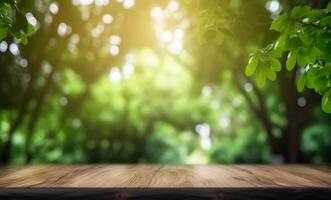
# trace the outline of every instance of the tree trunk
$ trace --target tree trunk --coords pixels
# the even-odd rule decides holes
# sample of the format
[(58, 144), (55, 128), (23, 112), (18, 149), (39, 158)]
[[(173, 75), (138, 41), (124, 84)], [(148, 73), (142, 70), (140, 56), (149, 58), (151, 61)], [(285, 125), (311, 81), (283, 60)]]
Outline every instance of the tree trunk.
[(1, 153), (0, 158), (0, 163), (9, 163), (12, 149), (12, 140), (14, 135), (16, 131), (22, 123), (23, 122), (27, 112), (29, 104), (32, 98), (32, 94), (34, 78), (32, 76), (31, 79), (25, 91), (21, 101), (19, 111), (16, 118), (11, 124), (8, 133), (8, 137), (6, 141), (5, 141), (0, 153)]
[[(285, 126), (282, 133), (283, 147), (284, 157), (286, 162), (291, 163), (303, 163), (308, 162), (301, 150), (301, 139), (302, 133), (307, 124), (312, 116), (312, 111), (317, 105), (318, 107), (321, 100), (321, 97), (313, 92), (314, 91), (310, 91), (303, 93), (298, 93), (296, 86), (296, 74), (288, 72), (281, 72), (279, 84), (282, 98), (286, 108), (286, 116), (288, 121), (286, 127)], [(306, 102), (301, 108), (298, 104), (298, 98), (304, 98)]]
[(33, 132), (41, 112), (45, 97), (48, 91), (52, 84), (52, 80), (54, 72), (54, 70), (52, 70), (48, 75), (46, 79), (46, 83), (45, 84), (41, 89), (38, 94), (36, 98), (36, 103), (34, 109), (32, 110), (28, 125), (26, 136), (25, 147), (25, 153), (26, 159), (25, 161), (27, 164), (30, 163), (33, 156), (32, 150), (30, 148), (32, 140), (33, 134)]

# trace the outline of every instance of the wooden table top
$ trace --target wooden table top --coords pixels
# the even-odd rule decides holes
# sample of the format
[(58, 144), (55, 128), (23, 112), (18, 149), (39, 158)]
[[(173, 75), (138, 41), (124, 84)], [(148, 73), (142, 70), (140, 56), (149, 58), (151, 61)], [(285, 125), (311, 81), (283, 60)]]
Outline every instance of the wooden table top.
[[(152, 190), (153, 193), (169, 191), (173, 192), (186, 190), (186, 195), (195, 193), (195, 196), (202, 197), (196, 193), (204, 191), (202, 196), (209, 195), (208, 191), (214, 190), (213, 194), (224, 195), (229, 193), (228, 198), (220, 198), (223, 199), (239, 199), (232, 196), (241, 192), (247, 195), (254, 195), (254, 199), (260, 199), (271, 198), (266, 196), (271, 194), (284, 200), (293, 193), (287, 193), (295, 191), (296, 196), (300, 192), (311, 194), (307, 199), (313, 199), (314, 195), (321, 195), (327, 199), (331, 199), (331, 169), (324, 167), (305, 166), (297, 165), (278, 166), (262, 165), (46, 165), (44, 166), (16, 166), (0, 167), (0, 197), (7, 199), (16, 195), (15, 199), (20, 199), (16, 196), (27, 197), (26, 195), (30, 195), (31, 199), (35, 199), (40, 194), (53, 194), (68, 196), (73, 199), (73, 193), (81, 195), (76, 199), (84, 199), (82, 191), (88, 191), (89, 198), (98, 196), (97, 191), (102, 191), (102, 196), (109, 200), (110, 191), (128, 195), (137, 195), (137, 190), (140, 196), (142, 190), (145, 194)], [(62, 199), (58, 195), (56, 199)]]
[(136, 165), (61, 165), (51, 165), (49, 166), (2, 167), (0, 169), (0, 187), (10, 188), (11, 187), (49, 187), (100, 188), (169, 188), (233, 188), (296, 187), (331, 187), (331, 172), (330, 168), (321, 168), (295, 165), (285, 166), (274, 166), (236, 165)]

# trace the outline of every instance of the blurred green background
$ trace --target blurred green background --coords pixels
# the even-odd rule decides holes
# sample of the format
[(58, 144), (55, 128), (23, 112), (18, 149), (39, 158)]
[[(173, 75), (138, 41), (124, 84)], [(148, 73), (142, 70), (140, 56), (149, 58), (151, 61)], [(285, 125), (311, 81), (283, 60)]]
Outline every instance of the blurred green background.
[(208, 1), (200, 1), (199, 5), (193, 0), (20, 0), (17, 5), (37, 31), (28, 38), (28, 44), (24, 45), (9, 35), (0, 42), (0, 154), (2, 163), (24, 164), (29, 163), (183, 163), (187, 164), (200, 163), (331, 163), (331, 116), (322, 112), (320, 106), (321, 97), (310, 91), (298, 93), (295, 85), (296, 73), (281, 72), (277, 81), (269, 82), (262, 88), (257, 87), (255, 82), (243, 74), (250, 52), (265, 46), (278, 35), (269, 29), (271, 22), (279, 13), (289, 11), (296, 5), (324, 6), (328, 1), (290, 0), (242, 0), (220, 1), (220, 8), (236, 17), (231, 19), (231, 32), (225, 37), (219, 37), (220, 45), (208, 39), (214, 35), (209, 32), (201, 38), (198, 30), (202, 20), (199, 13)]

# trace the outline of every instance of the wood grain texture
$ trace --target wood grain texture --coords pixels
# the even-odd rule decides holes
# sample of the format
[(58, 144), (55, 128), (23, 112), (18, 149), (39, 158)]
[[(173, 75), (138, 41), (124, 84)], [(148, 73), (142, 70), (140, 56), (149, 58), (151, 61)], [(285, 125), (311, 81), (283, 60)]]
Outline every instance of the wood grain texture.
[(16, 166), (0, 167), (0, 199), (43, 199), (47, 196), (47, 199), (223, 199), (227, 200), (240, 199), (331, 199), (331, 168), (295, 165), (283, 166), (253, 165), (50, 165), (48, 166)]

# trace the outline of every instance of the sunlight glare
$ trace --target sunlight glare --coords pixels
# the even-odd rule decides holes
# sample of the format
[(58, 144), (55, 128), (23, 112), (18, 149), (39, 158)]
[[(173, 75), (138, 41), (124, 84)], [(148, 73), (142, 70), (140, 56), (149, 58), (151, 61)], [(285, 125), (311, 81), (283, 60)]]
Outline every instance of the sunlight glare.
[(156, 36), (159, 41), (161, 46), (166, 48), (166, 50), (172, 54), (179, 54), (183, 51), (184, 35), (184, 30), (188, 28), (187, 20), (185, 19), (180, 20), (176, 26), (176, 27), (173, 31), (165, 28), (170, 26), (168, 25), (174, 26), (174, 24), (169, 24), (171, 23), (174, 16), (172, 12), (177, 12), (179, 8), (179, 3), (175, 0), (173, 0), (169, 2), (168, 7), (165, 11), (160, 7), (154, 7), (151, 9), (151, 13), (150, 13), (154, 23), (154, 28)]
[(204, 124), (198, 124), (195, 129), (198, 134), (202, 137), (204, 138), (205, 137), (209, 137), (210, 135), (210, 125), (206, 123), (202, 123)]
[(77, 34), (73, 34), (70, 39), (70, 42), (74, 44), (75, 44), (79, 43), (80, 39), (80, 36)]
[(110, 54), (114, 56), (118, 55), (120, 51), (119, 47), (116, 45), (111, 45), (109, 49)]
[(159, 7), (155, 7), (153, 8), (152, 8), (151, 12), (151, 16), (156, 19), (162, 19), (164, 16), (162, 9)]
[(162, 34), (161, 39), (164, 43), (168, 43), (171, 42), (173, 37), (172, 32), (168, 31), (164, 31)]
[(204, 138), (202, 139), (201, 139), (200, 143), (201, 147), (205, 150), (209, 150), (210, 149), (212, 144), (211, 143), (211, 139), (209, 138)]
[(225, 128), (229, 127), (230, 123), (230, 121), (229, 117), (225, 116), (222, 116), (219, 120), (219, 125), (221, 128)]
[(110, 72), (108, 76), (108, 80), (114, 83), (117, 83), (121, 81), (122, 79), (122, 75), (120, 69), (117, 67), (113, 67), (110, 71)]
[(282, 7), (279, 1), (280, 0), (269, 0), (265, 5), (266, 10), (268, 10), (271, 14), (271, 18), (273, 19), (277, 17), (282, 10)]
[(102, 21), (106, 24), (111, 24), (113, 21), (113, 17), (109, 14), (105, 14), (104, 16), (103, 14)]
[(121, 42), (121, 38), (117, 35), (113, 35), (109, 37), (111, 38), (109, 40), (112, 45), (119, 45)]
[(135, 4), (135, 0), (124, 0), (123, 3), (123, 7), (126, 9), (128, 9), (132, 8)]
[(211, 107), (214, 109), (219, 109), (220, 107), (220, 102), (217, 100), (213, 100), (211, 104)]
[(28, 62), (27, 59), (23, 58), (19, 60), (19, 65), (23, 68), (27, 67), (28, 66)]
[(299, 97), (297, 101), (297, 105), (300, 107), (305, 107), (307, 103), (307, 101), (305, 97)]
[(181, 29), (177, 28), (174, 32), (175, 38), (178, 39), (183, 39), (184, 35), (184, 31)]
[(26, 12), (26, 16), (27, 20), (29, 23), (30, 24), (34, 27), (36, 27), (34, 28), (38, 27), (38, 21), (37, 20), (31, 12), (28, 12), (27, 14)]
[(168, 10), (172, 12), (174, 12), (178, 10), (179, 9), (179, 5), (177, 1), (175, 0), (171, 0), (168, 5)]
[(200, 146), (205, 150), (206, 150), (210, 149), (212, 144), (211, 141), (210, 135), (211, 129), (210, 125), (206, 123), (202, 123), (204, 124), (198, 124), (195, 129), (197, 130), (195, 131), (199, 134), (200, 138)]
[(123, 75), (126, 79), (127, 78), (133, 74), (134, 72), (134, 65), (131, 63), (125, 63), (123, 67)]
[(57, 14), (59, 10), (58, 3), (56, 2), (54, 2), (50, 4), (49, 9), (50, 12), (55, 15)]
[(46, 24), (51, 24), (53, 22), (53, 18), (51, 14), (47, 13), (45, 16), (44, 20)]
[(171, 53), (175, 54), (179, 54), (182, 50), (183, 48), (182, 43), (179, 41), (175, 41), (173, 42), (168, 45), (168, 49)]
[(182, 29), (178, 29), (178, 27), (174, 32), (174, 38), (172, 42), (168, 45), (168, 49), (171, 53), (175, 54), (179, 54), (183, 49), (183, 45), (184, 31)]
[(6, 52), (8, 48), (8, 43), (5, 41), (1, 41), (0, 46), (0, 52)]
[(134, 63), (136, 60), (136, 55), (132, 53), (128, 53), (125, 57), (126, 62), (129, 63)]
[(108, 5), (109, 4), (109, 0), (95, 0), (95, 4), (97, 7), (104, 6)]
[(9, 51), (14, 55), (18, 55), (20, 52), (17, 44), (15, 43), (11, 43), (9, 47)]
[(68, 99), (67, 98), (63, 96), (64, 97), (60, 97), (59, 102), (61, 106), (66, 106), (68, 103)]
[(93, 37), (97, 38), (98, 37), (103, 33), (104, 29), (104, 25), (100, 23), (101, 24), (98, 24), (94, 29), (93, 28), (91, 33)]
[(280, 8), (280, 4), (278, 0), (272, 0), (268, 2), (267, 2), (266, 6), (267, 10), (268, 10), (272, 13), (276, 13)]
[(251, 92), (253, 89), (253, 85), (250, 83), (248, 82), (244, 84), (244, 88), (246, 92)]
[(95, 1), (93, 0), (72, 0), (73, 5), (78, 6), (79, 5), (86, 6), (91, 4)]
[(212, 88), (209, 86), (204, 86), (202, 89), (202, 96), (205, 97), (209, 97), (212, 93)]
[(57, 32), (59, 36), (63, 37), (64, 36), (70, 33), (71, 31), (71, 27), (66, 24), (62, 22), (58, 25), (58, 27)]

